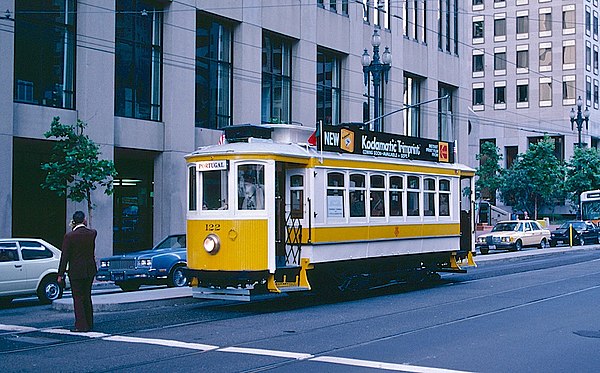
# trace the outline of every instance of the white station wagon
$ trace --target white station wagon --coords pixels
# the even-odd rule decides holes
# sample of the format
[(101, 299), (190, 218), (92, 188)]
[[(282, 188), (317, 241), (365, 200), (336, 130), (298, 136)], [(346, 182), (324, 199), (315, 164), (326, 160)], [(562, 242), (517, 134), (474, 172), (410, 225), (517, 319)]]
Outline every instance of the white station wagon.
[(61, 251), (49, 243), (41, 239), (17, 238), (0, 239), (0, 302), (8, 303), (15, 297), (36, 294), (42, 303), (49, 303), (62, 297), (63, 290), (57, 281), (57, 277)]

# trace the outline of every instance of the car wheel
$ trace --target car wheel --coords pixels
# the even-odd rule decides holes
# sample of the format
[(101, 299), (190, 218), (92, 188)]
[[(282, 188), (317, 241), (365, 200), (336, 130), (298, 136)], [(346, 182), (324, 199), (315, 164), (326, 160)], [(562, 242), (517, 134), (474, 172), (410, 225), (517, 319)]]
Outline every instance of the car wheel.
[(3, 305), (8, 305), (12, 302), (13, 298), (11, 297), (0, 297), (0, 305), (5, 306)]
[(539, 246), (540, 249), (543, 249), (548, 247), (548, 242), (547, 244), (546, 238), (542, 238), (542, 239)]
[(517, 251), (521, 251), (522, 249), (522, 242), (521, 240), (517, 240), (515, 243), (514, 250)]
[(582, 236), (580, 236), (579, 239), (579, 244), (582, 246), (586, 245), (585, 244), (585, 238)]
[(555, 241), (551, 240), (550, 241), (550, 247), (556, 247), (557, 245), (557, 243)]
[(116, 285), (120, 287), (122, 291), (126, 292), (135, 291), (139, 289), (140, 288), (140, 284), (139, 283), (131, 282), (115, 282)]
[(169, 287), (182, 287), (187, 285), (188, 283), (184, 270), (184, 266), (177, 266), (172, 269), (170, 276), (169, 274), (168, 288)]
[(37, 290), (37, 295), (40, 301), (45, 304), (48, 304), (57, 299), (61, 298), (63, 294), (63, 290), (59, 283), (58, 283), (56, 275), (45, 277), (40, 284)]
[(485, 255), (489, 253), (489, 249), (485, 248), (480, 248), (480, 253), (483, 255)]

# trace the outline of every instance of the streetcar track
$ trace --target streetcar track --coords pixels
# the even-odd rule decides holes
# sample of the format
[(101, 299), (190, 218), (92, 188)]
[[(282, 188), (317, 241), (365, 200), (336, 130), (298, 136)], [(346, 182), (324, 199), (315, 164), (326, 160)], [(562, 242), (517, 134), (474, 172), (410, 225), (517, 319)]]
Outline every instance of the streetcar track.
[[(458, 318), (436, 324), (408, 330), (360, 342), (338, 347), (312, 354), (316, 357), (346, 350), (421, 332), (473, 320), (516, 309), (600, 288), (600, 284), (577, 290), (565, 292), (520, 303)], [(600, 271), (595, 271), (577, 276), (523, 286), (461, 299), (456, 299), (439, 303), (353, 320), (326, 325), (299, 332), (299, 335), (326, 329), (349, 325), (353, 323), (361, 322), (399, 315), (458, 304), (467, 301), (502, 295), (542, 286), (560, 283), (574, 279), (600, 275)], [(192, 321), (152, 328), (134, 330), (118, 334), (125, 336), (133, 334), (165, 330), (204, 324), (212, 322), (239, 319), (264, 313), (264, 311), (250, 311), (246, 310), (243, 315), (235, 315), (227, 314), (220, 317), (212, 317), (198, 321)], [(62, 341), (54, 344), (34, 346), (4, 351), (0, 351), (0, 355), (4, 355), (59, 347), (96, 341), (101, 338), (78, 339), (70, 341)], [(200, 305), (204, 308), (211, 308), (216, 312), (224, 309), (245, 307), (246, 305), (263, 307), (268, 306), (269, 301), (257, 303), (240, 303), (232, 304), (218, 301)], [(523, 271), (484, 278), (446, 283), (441, 286), (452, 286), (456, 284), (468, 284), (499, 277), (522, 275)], [(296, 360), (289, 360), (254, 368), (246, 372), (256, 372), (269, 370), (292, 363)], [(285, 312), (307, 307), (331, 304), (333, 302), (310, 299), (310, 303), (303, 305), (295, 305), (291, 308), (286, 306)], [(209, 351), (192, 351), (194, 352), (178, 353), (166, 358), (162, 357), (160, 361), (172, 360), (205, 353)], [(113, 367), (109, 370), (140, 367), (152, 364), (152, 360), (118, 367)], [(600, 259), (587, 260), (559, 266), (576, 266), (600, 261)], [(241, 346), (264, 340), (262, 338), (244, 341), (234, 346)], [(358, 300), (356, 299), (335, 299), (333, 304)], [(557, 267), (536, 269), (531, 271), (540, 271), (557, 268)], [(44, 327), (34, 332), (44, 333), (43, 329), (49, 329), (53, 327)], [(7, 333), (3, 335), (23, 334), (32, 332)]]

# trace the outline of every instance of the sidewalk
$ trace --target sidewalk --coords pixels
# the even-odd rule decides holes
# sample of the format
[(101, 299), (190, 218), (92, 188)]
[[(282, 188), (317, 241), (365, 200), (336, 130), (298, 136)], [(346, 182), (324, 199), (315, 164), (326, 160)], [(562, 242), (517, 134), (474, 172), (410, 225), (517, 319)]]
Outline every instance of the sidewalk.
[[(172, 288), (164, 288), (148, 289), (130, 292), (124, 292), (108, 283), (95, 283), (93, 287), (93, 293), (92, 298), (94, 311), (98, 312), (117, 311), (136, 309), (152, 308), (177, 304), (188, 304), (202, 301), (192, 297), (192, 290), (190, 287)], [(484, 255), (479, 254), (474, 257), (475, 263), (485, 263), (495, 261), (518, 260), (539, 255), (550, 255), (563, 254), (570, 251), (595, 250), (600, 250), (600, 245), (573, 246), (565, 246), (542, 249), (531, 249), (529, 248), (519, 252), (507, 252), (499, 251)], [(73, 307), (72, 298), (68, 297), (57, 300), (52, 303), (52, 308), (59, 311), (72, 311)], [(476, 268), (469, 268), (468, 271), (476, 271)]]

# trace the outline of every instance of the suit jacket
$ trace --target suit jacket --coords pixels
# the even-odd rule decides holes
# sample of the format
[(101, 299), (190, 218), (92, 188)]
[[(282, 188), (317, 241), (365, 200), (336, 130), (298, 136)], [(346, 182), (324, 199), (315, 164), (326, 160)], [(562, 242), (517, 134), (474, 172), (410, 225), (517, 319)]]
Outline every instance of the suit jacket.
[(74, 280), (79, 279), (93, 278), (97, 271), (95, 256), (95, 241), (97, 234), (96, 230), (81, 226), (72, 231), (65, 234), (62, 245), (62, 250), (58, 274), (63, 275), (69, 266), (68, 272), (70, 279)]

